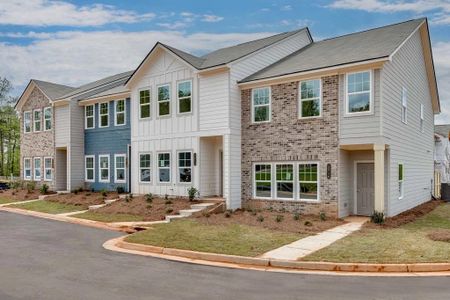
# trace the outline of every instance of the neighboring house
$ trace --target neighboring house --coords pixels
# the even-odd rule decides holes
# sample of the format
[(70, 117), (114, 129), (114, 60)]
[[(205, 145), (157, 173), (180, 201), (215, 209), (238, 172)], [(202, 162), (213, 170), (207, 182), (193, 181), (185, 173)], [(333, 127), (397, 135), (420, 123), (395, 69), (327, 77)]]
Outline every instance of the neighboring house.
[(440, 173), (440, 179), (441, 183), (450, 183), (450, 123), (445, 125), (435, 125), (435, 150), (434, 154), (435, 170)]

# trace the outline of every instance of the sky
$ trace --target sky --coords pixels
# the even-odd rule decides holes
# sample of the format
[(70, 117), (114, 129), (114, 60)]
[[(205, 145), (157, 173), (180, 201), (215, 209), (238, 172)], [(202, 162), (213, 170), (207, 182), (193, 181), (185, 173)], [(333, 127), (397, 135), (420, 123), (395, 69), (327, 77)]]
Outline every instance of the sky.
[(441, 102), (442, 112), (436, 119), (436, 123), (450, 123), (450, 0), (322, 0), (316, 1), (304, 0), (229, 0), (225, 1), (203, 0), (140, 0), (126, 1), (104, 0), (93, 1), (77, 0), (0, 0), (0, 77), (7, 77), (14, 86), (13, 94), (19, 96), (31, 78), (75, 86), (117, 73), (135, 69), (156, 42), (160, 41), (196, 55), (200, 55), (219, 48), (259, 38), (308, 26), (315, 41), (331, 37), (422, 17), (428, 17)]

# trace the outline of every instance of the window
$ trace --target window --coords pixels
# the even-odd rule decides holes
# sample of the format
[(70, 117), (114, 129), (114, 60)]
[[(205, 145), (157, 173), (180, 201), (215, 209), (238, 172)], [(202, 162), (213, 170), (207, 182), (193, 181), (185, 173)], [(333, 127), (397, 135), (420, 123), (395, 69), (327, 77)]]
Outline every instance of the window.
[(276, 198), (280, 198), (293, 199), (294, 197), (294, 179), (293, 164), (276, 164)]
[(159, 153), (158, 156), (158, 172), (159, 182), (163, 183), (172, 181), (171, 180), (170, 169), (170, 153)]
[(125, 173), (126, 167), (125, 169), (126, 163), (126, 155), (124, 154), (116, 154), (115, 157), (115, 182), (118, 183), (122, 183), (126, 182), (126, 171)]
[(170, 115), (170, 85), (163, 85), (158, 87), (158, 115), (161, 116), (165, 116)]
[(41, 131), (41, 110), (39, 109), (33, 111), (34, 127), (34, 131), (37, 132)]
[(143, 154), (140, 154), (140, 182), (151, 182), (151, 154), (147, 153)]
[(148, 89), (146, 90), (141, 90), (139, 93), (139, 100), (140, 106), (139, 110), (140, 118), (141, 119), (149, 118), (151, 115), (151, 110), (150, 105), (151, 101), (150, 90)]
[(398, 171), (399, 171), (398, 175), (398, 179), (399, 187), (398, 185), (399, 191), (399, 199), (402, 199), (404, 194), (404, 166), (403, 164), (399, 164), (398, 167)]
[(254, 123), (265, 122), (269, 122), (271, 118), (271, 103), (270, 96), (271, 92), (269, 87), (262, 88), (257, 88), (252, 90), (252, 120)]
[(110, 156), (108, 155), (99, 155), (99, 181), (102, 182), (110, 182), (109, 173), (109, 168)]
[(299, 196), (300, 200), (318, 200), (318, 164), (299, 164)]
[(260, 198), (271, 198), (272, 194), (271, 171), (271, 165), (269, 164), (255, 164), (254, 175), (255, 185), (254, 191), (255, 197)]
[(25, 180), (31, 180), (32, 175), (31, 170), (31, 159), (29, 158), (24, 158), (24, 173), (23, 175)]
[(100, 124), (99, 122), (99, 127), (108, 127), (109, 125), (109, 102), (99, 103), (99, 118)]
[(300, 98), (299, 96), (300, 101), (299, 105), (300, 111), (300, 118), (317, 117), (321, 115), (321, 79), (317, 79), (313, 80), (304, 81), (300, 82)]
[(179, 152), (178, 155), (178, 179), (180, 183), (190, 183), (192, 180), (192, 161), (191, 156), (192, 158), (192, 153), (190, 152)]
[(424, 105), (422, 104), (420, 104), (420, 131), (423, 132), (424, 132)]
[(349, 114), (362, 113), (366, 112), (367, 113), (372, 111), (371, 104), (372, 93), (371, 90), (371, 71), (364, 71), (366, 72), (352, 73), (347, 74), (347, 113)]
[(183, 113), (188, 113), (192, 111), (192, 82), (190, 81), (184, 81), (177, 84), (178, 88), (178, 113), (182, 114)]
[(44, 109), (44, 130), (47, 131), (52, 129), (52, 108), (50, 107), (48, 107)]
[(52, 181), (53, 177), (53, 159), (50, 157), (45, 157), (44, 160), (44, 180), (47, 181)]
[(85, 181), (88, 182), (94, 182), (95, 180), (95, 156), (93, 155), (87, 155), (89, 156), (85, 156)]
[(24, 113), (24, 132), (27, 133), (28, 133), (32, 131), (31, 124), (31, 112), (29, 111), (25, 112)]
[(41, 180), (41, 158), (34, 158), (34, 180)]
[(85, 106), (85, 129), (90, 129), (95, 128), (95, 116), (94, 111), (95, 106), (93, 105), (87, 105), (89, 106)]
[(406, 124), (407, 122), (407, 92), (406, 88), (403, 88), (402, 91), (402, 103), (401, 118), (402, 122)]
[(126, 123), (126, 111), (125, 100), (116, 100), (115, 103), (115, 125), (118, 126), (125, 125)]

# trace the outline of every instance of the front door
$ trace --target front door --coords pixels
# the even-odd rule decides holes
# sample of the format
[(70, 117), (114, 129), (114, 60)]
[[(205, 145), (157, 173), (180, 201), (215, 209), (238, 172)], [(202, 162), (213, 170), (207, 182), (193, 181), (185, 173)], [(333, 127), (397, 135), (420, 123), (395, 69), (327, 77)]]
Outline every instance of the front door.
[(357, 215), (361, 215), (368, 216), (372, 215), (374, 208), (374, 163), (357, 163), (357, 184), (356, 188), (357, 196)]

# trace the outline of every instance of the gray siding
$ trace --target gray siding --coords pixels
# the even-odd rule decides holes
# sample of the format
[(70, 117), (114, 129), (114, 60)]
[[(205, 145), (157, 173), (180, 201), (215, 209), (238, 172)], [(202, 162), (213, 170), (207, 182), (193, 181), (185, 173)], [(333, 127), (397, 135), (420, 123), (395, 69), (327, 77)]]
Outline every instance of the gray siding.
[(70, 122), (69, 105), (65, 105), (63, 106), (58, 106), (54, 107), (54, 114), (55, 122), (54, 126), (55, 134), (55, 147), (65, 147), (69, 144), (70, 132)]
[(72, 190), (84, 186), (84, 108), (79, 106), (78, 105), (77, 101), (72, 101), (70, 105), (70, 148), (69, 152), (70, 158), (69, 162), (70, 164), (70, 189)]

